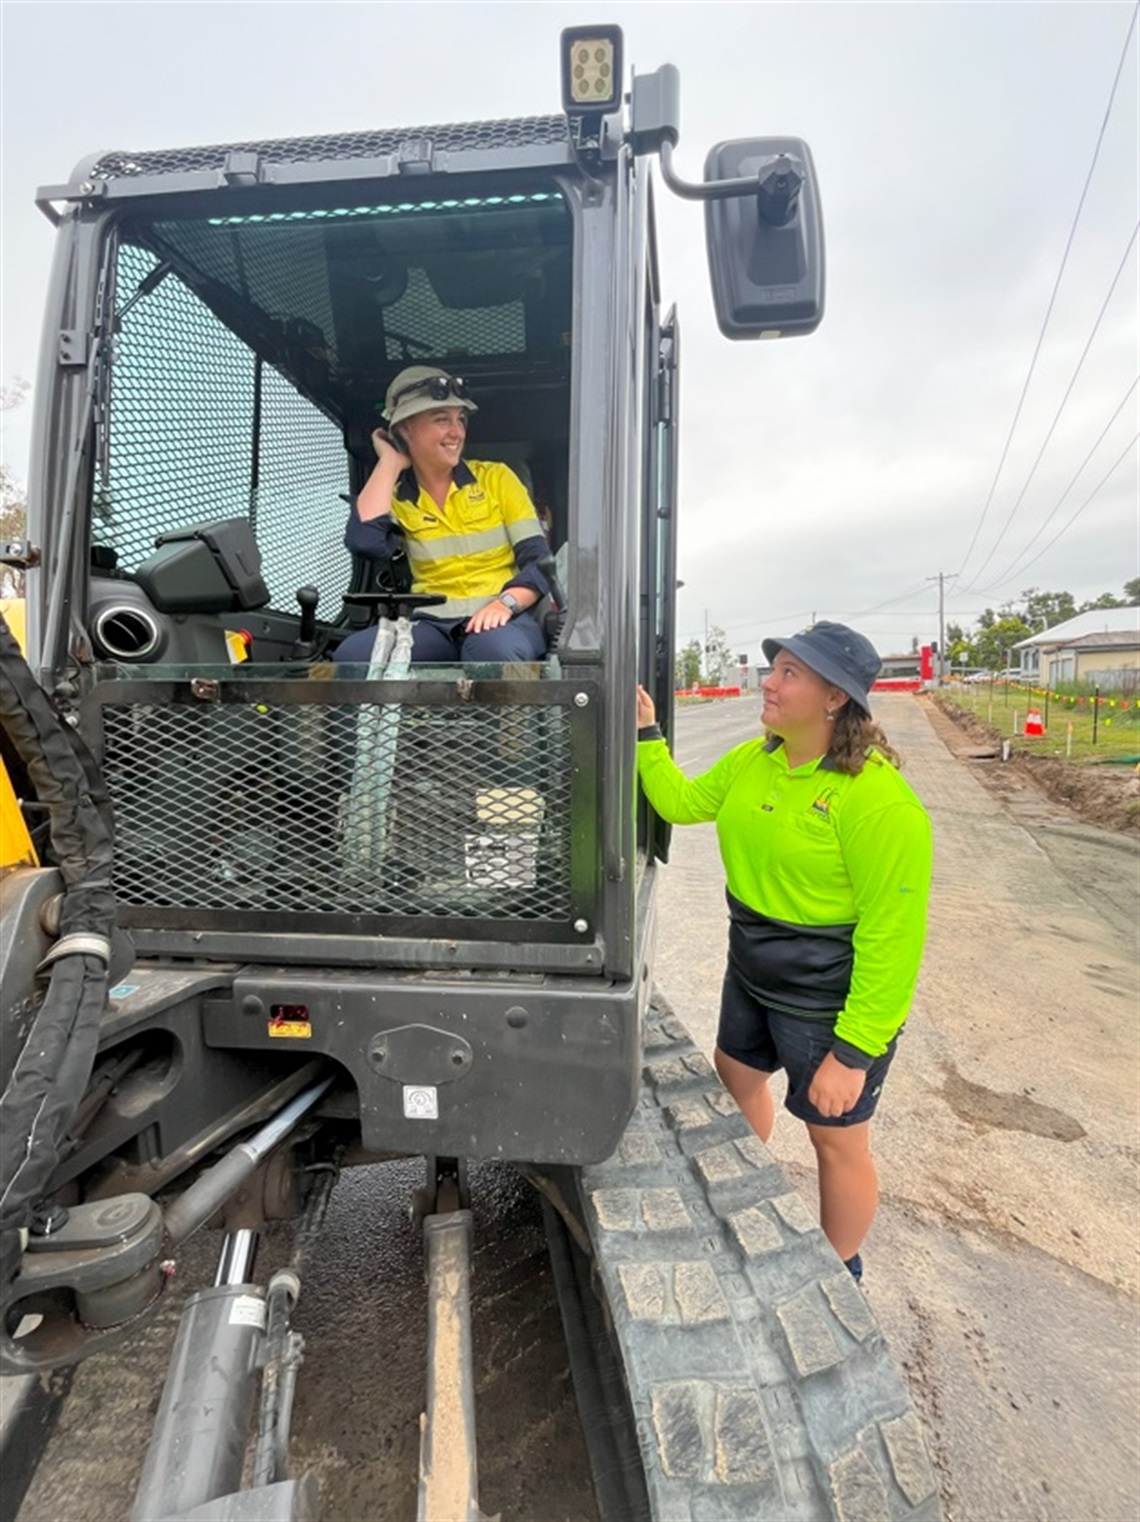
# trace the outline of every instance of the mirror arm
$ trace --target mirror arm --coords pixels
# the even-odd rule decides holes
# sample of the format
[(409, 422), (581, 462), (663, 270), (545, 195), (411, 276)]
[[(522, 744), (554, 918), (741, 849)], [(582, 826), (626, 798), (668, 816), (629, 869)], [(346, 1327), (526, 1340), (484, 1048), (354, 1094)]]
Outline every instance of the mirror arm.
[(676, 175), (672, 166), (672, 143), (667, 139), (663, 139), (660, 145), (661, 170), (664, 181), (675, 194), (687, 200), (708, 200), (759, 194), (760, 176), (748, 176), (718, 181), (697, 183), (686, 182)]
[(756, 195), (758, 213), (761, 221), (775, 227), (784, 226), (793, 219), (804, 178), (803, 165), (796, 159), (783, 153), (765, 163), (754, 177), (744, 177), (699, 183), (684, 182), (674, 173), (672, 165), (672, 142), (663, 138), (660, 147), (662, 175), (669, 188), (683, 198), (693, 200), (713, 200)]

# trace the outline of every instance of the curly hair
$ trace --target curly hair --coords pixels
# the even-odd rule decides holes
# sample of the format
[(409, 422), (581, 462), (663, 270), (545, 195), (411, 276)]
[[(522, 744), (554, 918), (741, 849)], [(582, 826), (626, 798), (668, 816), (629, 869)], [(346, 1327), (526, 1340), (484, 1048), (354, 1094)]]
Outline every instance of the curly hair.
[(828, 756), (837, 771), (850, 775), (858, 775), (864, 766), (868, 750), (872, 748), (883, 756), (897, 769), (901, 769), (901, 759), (890, 744), (881, 728), (850, 700), (835, 716)]

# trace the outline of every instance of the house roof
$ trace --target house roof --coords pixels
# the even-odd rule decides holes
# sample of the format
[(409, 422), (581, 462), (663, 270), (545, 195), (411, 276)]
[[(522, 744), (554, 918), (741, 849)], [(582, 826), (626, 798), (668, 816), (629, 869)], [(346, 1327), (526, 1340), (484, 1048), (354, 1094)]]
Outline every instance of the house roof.
[(1140, 606), (1133, 605), (1128, 607), (1090, 610), (1025, 639), (1012, 648), (1019, 649), (1044, 646), (1068, 645), (1087, 635), (1117, 633), (1129, 634), (1140, 643)]
[(1111, 631), (1100, 633), (1091, 633), (1064, 641), (1064, 648), (1091, 649), (1133, 649), (1140, 650), (1140, 630), (1136, 631)]

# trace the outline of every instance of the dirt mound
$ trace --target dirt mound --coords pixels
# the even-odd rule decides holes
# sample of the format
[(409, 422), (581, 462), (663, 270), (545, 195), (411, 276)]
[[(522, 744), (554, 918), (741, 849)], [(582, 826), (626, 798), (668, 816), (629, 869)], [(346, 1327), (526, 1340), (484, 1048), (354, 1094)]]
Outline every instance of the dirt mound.
[[(994, 791), (1005, 793), (1013, 781), (1032, 787), (1085, 822), (1118, 831), (1140, 831), (1140, 776), (1133, 768), (1085, 765), (1023, 751), (1014, 751), (1009, 761), (991, 772), (979, 767), (975, 775)], [(1006, 736), (942, 694), (934, 695), (935, 712), (951, 721), (962, 739), (955, 745), (952, 735), (944, 735), (951, 749), (961, 756), (999, 750)]]

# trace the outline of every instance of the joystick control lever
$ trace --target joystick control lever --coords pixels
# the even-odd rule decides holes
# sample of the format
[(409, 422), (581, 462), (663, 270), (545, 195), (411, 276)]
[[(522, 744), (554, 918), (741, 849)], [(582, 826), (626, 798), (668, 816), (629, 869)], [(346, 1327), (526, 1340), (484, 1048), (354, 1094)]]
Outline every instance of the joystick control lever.
[(296, 660), (309, 659), (313, 656), (316, 640), (316, 612), (320, 596), (319, 589), (311, 584), (300, 587), (295, 594), (300, 610), (298, 635), (291, 648), (290, 659)]

